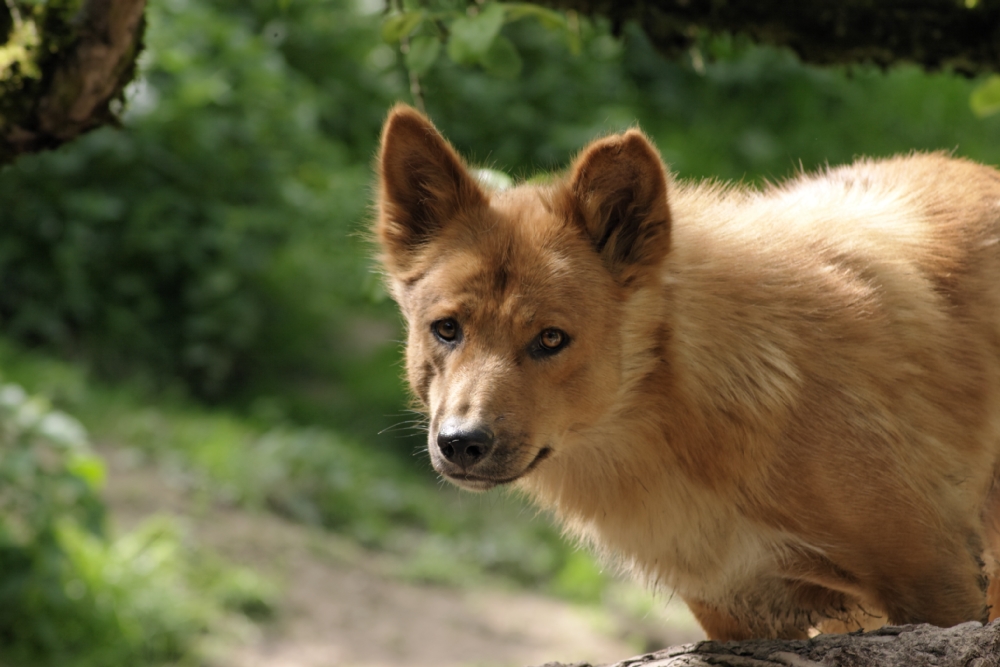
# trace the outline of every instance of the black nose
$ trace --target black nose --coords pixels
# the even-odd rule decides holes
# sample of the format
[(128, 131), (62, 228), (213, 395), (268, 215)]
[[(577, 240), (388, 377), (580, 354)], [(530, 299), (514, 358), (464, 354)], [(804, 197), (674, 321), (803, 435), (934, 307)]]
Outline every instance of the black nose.
[(437, 443), (440, 450), (445, 459), (464, 468), (468, 468), (485, 458), (492, 448), (494, 437), (492, 432), (479, 424), (464, 424), (451, 420), (447, 420), (442, 425), (437, 437)]

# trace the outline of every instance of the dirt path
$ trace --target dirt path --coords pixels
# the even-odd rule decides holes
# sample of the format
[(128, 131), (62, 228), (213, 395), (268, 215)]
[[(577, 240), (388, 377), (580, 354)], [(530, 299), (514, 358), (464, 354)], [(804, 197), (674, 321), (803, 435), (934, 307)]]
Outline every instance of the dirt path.
[(623, 621), (605, 610), (577, 606), (541, 595), (498, 589), (459, 589), (413, 584), (391, 576), (392, 565), (383, 555), (364, 552), (355, 545), (325, 531), (313, 530), (264, 512), (255, 513), (197, 503), (165, 474), (151, 467), (138, 467), (107, 451), (110, 473), (106, 494), (115, 523), (126, 530), (152, 514), (165, 513), (178, 517), (190, 530), (194, 539), (237, 563), (249, 566), (278, 581), (283, 589), (276, 620), (261, 627), (259, 634), (230, 649), (222, 659), (219, 667), (495, 667), (538, 665), (551, 661), (608, 663), (660, 645), (693, 641), (704, 637), (684, 611), (674, 611), (668, 624), (655, 619)]

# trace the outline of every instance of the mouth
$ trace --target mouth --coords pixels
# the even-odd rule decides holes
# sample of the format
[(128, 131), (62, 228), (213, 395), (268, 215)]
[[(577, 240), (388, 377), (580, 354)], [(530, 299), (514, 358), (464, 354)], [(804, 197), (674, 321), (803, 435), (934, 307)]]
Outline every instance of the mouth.
[(552, 448), (543, 446), (538, 452), (531, 462), (519, 473), (510, 477), (502, 478), (478, 475), (470, 473), (444, 473), (448, 479), (467, 489), (474, 490), (487, 490), (493, 487), (511, 483), (530, 473), (542, 462), (552, 454)]

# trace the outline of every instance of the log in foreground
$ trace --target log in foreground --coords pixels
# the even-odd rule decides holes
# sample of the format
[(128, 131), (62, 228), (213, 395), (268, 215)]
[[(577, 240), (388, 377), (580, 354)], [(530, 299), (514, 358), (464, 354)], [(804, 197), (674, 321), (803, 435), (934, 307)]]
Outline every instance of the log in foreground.
[[(869, 633), (827, 634), (808, 640), (795, 641), (761, 640), (722, 643), (709, 641), (672, 647), (661, 651), (624, 660), (611, 667), (1000, 667), (1000, 619), (984, 627), (980, 623), (972, 622), (945, 629), (927, 625), (888, 626)], [(541, 667), (592, 667), (586, 663), (571, 665), (549, 663)]]

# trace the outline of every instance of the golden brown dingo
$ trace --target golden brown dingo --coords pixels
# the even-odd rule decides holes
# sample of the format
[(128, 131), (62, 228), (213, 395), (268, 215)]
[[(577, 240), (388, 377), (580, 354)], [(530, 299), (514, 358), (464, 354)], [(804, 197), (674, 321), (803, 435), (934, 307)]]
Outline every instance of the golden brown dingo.
[(493, 192), (478, 185), (455, 152), (422, 115), (401, 105), (391, 112), (382, 137), (377, 230), (388, 283), (408, 322), (407, 370), (411, 387), (429, 415), (431, 463), (446, 479), (471, 490), (510, 484), (555, 513), (568, 531), (647, 582), (679, 591), (711, 638), (802, 637), (810, 627), (841, 629), (881, 624), (927, 622), (945, 626), (988, 617), (988, 604), (1000, 611), (1000, 490), (1000, 172), (938, 153), (859, 162), (762, 189), (671, 181), (651, 143), (636, 129), (596, 141), (583, 150), (563, 181)]

